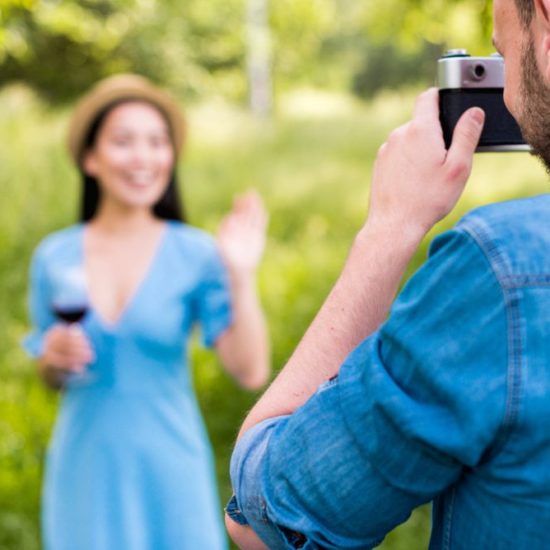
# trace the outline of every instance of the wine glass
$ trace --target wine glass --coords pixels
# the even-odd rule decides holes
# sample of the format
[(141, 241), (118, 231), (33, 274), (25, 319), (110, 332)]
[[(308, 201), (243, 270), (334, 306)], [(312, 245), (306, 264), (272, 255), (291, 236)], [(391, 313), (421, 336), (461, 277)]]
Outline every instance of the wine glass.
[(88, 295), (85, 274), (82, 266), (78, 265), (72, 266), (61, 266), (56, 270), (53, 278), (52, 299), (52, 309), (57, 318), (71, 325), (80, 323), (84, 318), (88, 310)]
[[(52, 279), (51, 298), (51, 304), (53, 312), (57, 318), (65, 323), (73, 330), (82, 332), (81, 323), (89, 310), (88, 293), (83, 265), (60, 265), (54, 271)], [(87, 382), (92, 379), (88, 370), (83, 370), (80, 372), (69, 375), (71, 382)]]

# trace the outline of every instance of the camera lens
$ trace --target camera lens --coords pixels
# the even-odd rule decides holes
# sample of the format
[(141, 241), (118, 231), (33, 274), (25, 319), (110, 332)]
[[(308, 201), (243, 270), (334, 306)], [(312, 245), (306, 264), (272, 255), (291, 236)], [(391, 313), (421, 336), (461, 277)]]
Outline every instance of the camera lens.
[(485, 66), (481, 64), (475, 64), (471, 69), (471, 73), (472, 77), (476, 80), (480, 80), (484, 78), (486, 71)]

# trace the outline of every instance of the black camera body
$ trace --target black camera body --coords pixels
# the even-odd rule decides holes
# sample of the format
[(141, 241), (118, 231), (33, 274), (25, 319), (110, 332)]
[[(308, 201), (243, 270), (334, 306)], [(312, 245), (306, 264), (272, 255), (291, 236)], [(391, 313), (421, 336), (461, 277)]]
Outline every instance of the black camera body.
[(450, 50), (438, 60), (438, 77), (440, 116), (446, 148), (450, 146), (454, 127), (463, 113), (468, 109), (475, 106), (482, 108), (486, 114), (484, 126), (476, 152), (505, 151), (530, 151), (530, 146), (526, 144), (517, 123), (505, 106), (503, 99), (504, 77), (504, 61), (498, 53), (488, 57), (471, 57), (466, 50)]

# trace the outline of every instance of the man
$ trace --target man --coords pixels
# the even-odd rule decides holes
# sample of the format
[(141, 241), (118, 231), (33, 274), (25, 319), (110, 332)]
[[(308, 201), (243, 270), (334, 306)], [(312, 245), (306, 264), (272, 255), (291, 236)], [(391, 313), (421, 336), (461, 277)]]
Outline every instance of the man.
[[(392, 133), (380, 150), (374, 170), (368, 219), (356, 238), (340, 278), (287, 365), (247, 417), (232, 459), (231, 474), (236, 497), (229, 504), (225, 524), (241, 549), (280, 548), (327, 549), (374, 547), (418, 505), (433, 500), (432, 549), (550, 549), (550, 344), (550, 197), (546, 196), (485, 207), (468, 214), (454, 229), (434, 240), (428, 261), (409, 282), (386, 316), (406, 265), (425, 233), (455, 205), (469, 175), (472, 157), (484, 120), (480, 109), (467, 111), (457, 125), (450, 150), (445, 150), (438, 120), (437, 90), (430, 90), (419, 97), (412, 121)], [(494, 43), (505, 58), (505, 101), (535, 151), (550, 170), (550, 0), (494, 0)]]

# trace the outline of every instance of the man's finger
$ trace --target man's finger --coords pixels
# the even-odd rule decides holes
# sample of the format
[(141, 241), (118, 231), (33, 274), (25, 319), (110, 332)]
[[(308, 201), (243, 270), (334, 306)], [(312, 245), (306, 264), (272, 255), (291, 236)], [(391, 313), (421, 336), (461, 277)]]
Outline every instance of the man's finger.
[(438, 88), (432, 87), (419, 95), (416, 101), (414, 112), (414, 118), (418, 120), (424, 121), (430, 124), (439, 124), (439, 101)]
[(477, 106), (466, 111), (461, 117), (455, 127), (451, 145), (447, 154), (446, 163), (451, 166), (458, 165), (470, 164), (482, 131), (485, 118), (485, 112)]

